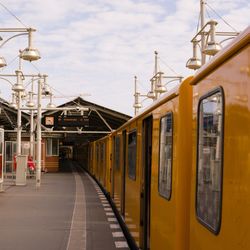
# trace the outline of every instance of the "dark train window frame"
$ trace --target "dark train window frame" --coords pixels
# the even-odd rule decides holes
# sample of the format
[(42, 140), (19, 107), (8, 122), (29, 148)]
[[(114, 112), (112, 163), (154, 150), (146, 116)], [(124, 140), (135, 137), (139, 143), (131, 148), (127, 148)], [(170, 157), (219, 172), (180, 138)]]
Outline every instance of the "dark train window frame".
[[(197, 118), (197, 131), (196, 152), (196, 182), (195, 203), (195, 207), (196, 217), (199, 222), (205, 227), (213, 233), (213, 234), (218, 235), (220, 231), (221, 226), (222, 212), (223, 187), (223, 178), (224, 156), (224, 127), (225, 105), (225, 97), (223, 89), (221, 86), (220, 86), (215, 89), (207, 93), (200, 98), (198, 103)], [(219, 93), (220, 93), (221, 95), (221, 106), (222, 104), (221, 110), (222, 114), (221, 115), (221, 128), (220, 137), (221, 141), (220, 146), (220, 155), (221, 159), (220, 168), (220, 197), (218, 205), (218, 219), (216, 227), (210, 226), (212, 225), (208, 223), (201, 218), (198, 213), (198, 192), (199, 170), (198, 172), (199, 164), (199, 160), (200, 154), (199, 156), (200, 147), (199, 149), (200, 135), (200, 108), (203, 100)]]
[[(129, 178), (130, 179), (134, 181), (136, 181), (136, 175), (137, 165), (136, 167), (137, 163), (137, 131), (136, 129), (129, 131), (128, 135), (127, 150), (127, 163), (128, 169), (127, 174)], [(131, 176), (130, 159), (130, 154), (129, 139), (131, 134), (135, 134), (134, 133), (136, 134), (135, 137), (135, 150), (133, 152), (135, 153), (135, 157), (134, 160), (135, 158), (134, 166), (135, 164), (134, 169), (132, 174)]]
[[(173, 137), (174, 123), (174, 119), (173, 112), (171, 111), (169, 112), (168, 112), (163, 116), (160, 119), (159, 139), (159, 149), (158, 166), (158, 192), (160, 196), (169, 201), (170, 201), (172, 193), (172, 184), (173, 166), (173, 145), (174, 141)], [(170, 189), (168, 194), (161, 192), (160, 187), (161, 182), (160, 181), (161, 157), (161, 138), (162, 124), (162, 120), (168, 116), (170, 115), (171, 117), (171, 130), (172, 128), (171, 135), (171, 163), (170, 168), (171, 172), (170, 181)]]
[[(120, 170), (121, 158), (121, 141), (120, 134), (119, 136), (118, 134), (114, 136), (114, 158), (115, 170)], [(117, 151), (117, 148), (117, 141), (119, 141), (119, 147)]]
[(99, 170), (99, 166), (100, 156), (99, 147), (99, 143), (96, 143), (96, 168), (98, 172)]

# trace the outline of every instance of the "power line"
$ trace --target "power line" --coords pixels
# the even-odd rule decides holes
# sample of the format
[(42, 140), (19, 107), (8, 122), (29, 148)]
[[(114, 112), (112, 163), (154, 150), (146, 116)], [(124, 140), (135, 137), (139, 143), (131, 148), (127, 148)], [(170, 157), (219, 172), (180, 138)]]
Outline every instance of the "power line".
[(224, 21), (224, 23), (228, 25), (228, 26), (236, 32), (239, 32), (231, 25), (221, 16), (207, 3), (206, 4), (219, 18)]
[(56, 89), (50, 85), (51, 89), (52, 89), (56, 92), (62, 96), (62, 98), (64, 98), (71, 102), (76, 103), (74, 104), (79, 105), (79, 103), (75, 102), (77, 101), (72, 100), (66, 96), (61, 92)]
[(38, 73), (40, 73), (40, 71), (38, 67), (31, 62), (30, 63), (33, 67), (33, 68), (37, 70)]
[(163, 63), (164, 63), (166, 67), (170, 70), (176, 75), (178, 75), (176, 71), (173, 69), (165, 62), (160, 58), (160, 59), (162, 62)]
[(18, 17), (7, 8), (4, 4), (0, 2), (0, 5), (11, 15), (20, 23), (25, 27), (28, 28)]
[[(16, 60), (18, 57), (19, 59), (19, 55), (18, 55), (14, 58), (9, 62), (8, 61), (8, 66), (12, 65)], [(1, 72), (2, 72), (7, 69), (5, 68), (7, 67), (2, 67), (4, 68), (1, 68)]]

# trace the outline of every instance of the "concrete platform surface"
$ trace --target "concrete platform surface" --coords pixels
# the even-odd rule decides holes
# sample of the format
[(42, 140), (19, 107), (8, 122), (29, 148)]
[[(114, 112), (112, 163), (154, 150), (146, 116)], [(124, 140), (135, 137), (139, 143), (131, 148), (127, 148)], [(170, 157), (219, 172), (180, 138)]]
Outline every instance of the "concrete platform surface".
[(34, 179), (27, 179), (27, 186), (15, 186), (13, 181), (7, 180), (4, 184), (4, 192), (0, 194), (0, 250), (51, 250), (100, 250), (129, 249), (119, 225), (108, 202), (100, 189), (90, 176), (83, 172), (77, 171), (78, 167), (76, 163), (69, 161), (65, 161), (62, 169), (68, 171), (57, 173), (47, 173), (42, 176), (41, 188), (36, 188)]

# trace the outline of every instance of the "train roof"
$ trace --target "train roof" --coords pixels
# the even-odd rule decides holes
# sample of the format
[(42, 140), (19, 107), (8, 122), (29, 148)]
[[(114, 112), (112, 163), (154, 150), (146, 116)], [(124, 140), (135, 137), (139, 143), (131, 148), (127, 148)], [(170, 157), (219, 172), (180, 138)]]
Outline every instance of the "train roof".
[(190, 83), (192, 85), (196, 85), (200, 80), (206, 76), (212, 71), (222, 64), (236, 53), (242, 48), (248, 44), (249, 44), (250, 40), (250, 26), (248, 26), (248, 27), (235, 38), (234, 38), (232, 42), (230, 43), (219, 52), (208, 62), (196, 72), (193, 78)]

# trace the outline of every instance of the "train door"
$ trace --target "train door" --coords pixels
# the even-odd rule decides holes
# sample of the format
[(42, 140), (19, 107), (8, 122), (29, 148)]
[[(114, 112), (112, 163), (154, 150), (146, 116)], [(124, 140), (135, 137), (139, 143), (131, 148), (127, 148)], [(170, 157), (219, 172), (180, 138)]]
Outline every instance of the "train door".
[(114, 186), (115, 178), (114, 179), (115, 171), (115, 137), (112, 137), (112, 148), (111, 163), (112, 168), (111, 169), (111, 198), (114, 198), (114, 188), (115, 184)]
[(150, 195), (151, 179), (151, 170), (152, 148), (152, 117), (148, 117), (150, 118), (146, 118), (143, 122), (142, 141), (142, 167), (141, 190), (141, 211), (140, 215), (141, 235), (142, 235), (141, 240), (142, 249), (144, 250), (148, 250), (150, 247), (150, 201), (151, 193)]
[(106, 174), (107, 164), (106, 153), (107, 147), (106, 149), (106, 144), (107, 143), (103, 142), (102, 147), (103, 163), (103, 184), (105, 188), (107, 188), (106, 179)]
[(127, 136), (127, 132), (125, 129), (122, 133), (122, 140), (123, 146), (122, 144), (123, 153), (122, 158), (123, 156), (122, 169), (122, 179), (121, 196), (121, 213), (124, 218), (125, 216), (125, 190), (126, 172), (126, 156), (127, 142), (126, 144)]

